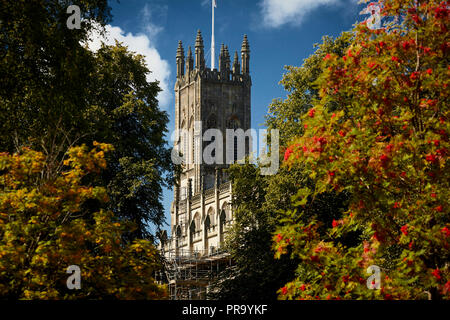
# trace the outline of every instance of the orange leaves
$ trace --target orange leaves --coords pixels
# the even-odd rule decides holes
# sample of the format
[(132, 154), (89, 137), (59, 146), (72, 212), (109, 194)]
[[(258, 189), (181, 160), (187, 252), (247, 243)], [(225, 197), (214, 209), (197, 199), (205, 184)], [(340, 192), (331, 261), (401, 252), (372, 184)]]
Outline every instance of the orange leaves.
[[(0, 297), (18, 293), (17, 298), (33, 299), (92, 298), (103, 298), (120, 291), (119, 298), (164, 298), (166, 294), (164, 288), (155, 283), (153, 277), (156, 266), (156, 250), (150, 242), (142, 240), (135, 245), (128, 245), (121, 241), (123, 233), (131, 231), (130, 225), (115, 220), (112, 212), (101, 210), (95, 213), (85, 205), (87, 200), (97, 200), (100, 204), (108, 199), (106, 190), (101, 187), (82, 185), (82, 178), (89, 174), (95, 174), (106, 167), (105, 153), (113, 148), (107, 144), (94, 143), (95, 148), (89, 151), (86, 146), (72, 148), (68, 151), (64, 170), (46, 180), (41, 173), (47, 166), (46, 159), (41, 153), (25, 148), (20, 154), (10, 155), (4, 153), (0, 154), (0, 245)], [(82, 271), (83, 290), (69, 292), (60, 285), (68, 279), (65, 271), (69, 265), (78, 265)], [(10, 286), (2, 286), (7, 282)]]

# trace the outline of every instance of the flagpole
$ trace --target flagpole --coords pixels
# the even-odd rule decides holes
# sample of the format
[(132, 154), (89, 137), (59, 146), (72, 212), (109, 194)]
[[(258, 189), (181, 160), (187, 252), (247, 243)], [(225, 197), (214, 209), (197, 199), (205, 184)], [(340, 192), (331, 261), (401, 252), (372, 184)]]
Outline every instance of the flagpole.
[(211, 51), (211, 70), (214, 70), (215, 68), (215, 37), (214, 35), (215, 31), (214, 27), (215, 21), (215, 0), (212, 0), (212, 32)]

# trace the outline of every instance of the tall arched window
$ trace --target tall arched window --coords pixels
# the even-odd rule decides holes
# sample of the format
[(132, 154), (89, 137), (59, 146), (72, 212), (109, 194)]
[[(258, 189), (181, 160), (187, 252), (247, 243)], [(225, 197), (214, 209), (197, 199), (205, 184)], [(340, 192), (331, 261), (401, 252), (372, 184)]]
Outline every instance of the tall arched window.
[[(236, 130), (240, 128), (240, 123), (238, 118), (236, 115), (232, 115), (227, 122), (227, 128), (230, 129)], [(235, 163), (238, 159), (238, 140), (236, 136), (234, 136), (233, 147), (233, 159)]]
[(183, 120), (181, 125), (180, 140), (180, 151), (183, 157), (183, 163), (186, 163), (187, 161), (187, 153), (186, 153), (188, 149), (187, 145), (188, 143), (187, 137), (187, 133), (186, 129), (187, 129), (185, 121)]
[(195, 151), (194, 128), (194, 118), (192, 117), (191, 116), (189, 126), (190, 124), (189, 137), (190, 146), (189, 151), (189, 162), (190, 164), (194, 164)]

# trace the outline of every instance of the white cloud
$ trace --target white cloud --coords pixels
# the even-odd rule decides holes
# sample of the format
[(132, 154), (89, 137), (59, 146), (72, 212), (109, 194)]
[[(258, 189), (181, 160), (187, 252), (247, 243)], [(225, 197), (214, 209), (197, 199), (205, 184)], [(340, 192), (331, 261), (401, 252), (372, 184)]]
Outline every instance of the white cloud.
[(276, 28), (286, 24), (291, 24), (298, 25), (302, 23), (305, 16), (315, 9), (323, 5), (339, 4), (342, 0), (262, 0), (261, 5), (261, 14), (262, 12), (264, 26), (271, 28)]
[(160, 81), (159, 85), (162, 90), (158, 96), (159, 104), (162, 109), (167, 110), (171, 101), (171, 94), (169, 89), (170, 69), (170, 64), (162, 58), (150, 37), (144, 34), (138, 34), (126, 33), (121, 28), (116, 26), (106, 25), (106, 38), (101, 36), (98, 32), (94, 32), (91, 36), (91, 41), (88, 42), (89, 50), (96, 51), (101, 47), (101, 43), (103, 42), (108, 45), (114, 45), (116, 40), (127, 46), (130, 51), (143, 55), (146, 63), (151, 72), (147, 77), (147, 81), (151, 82), (156, 80)]

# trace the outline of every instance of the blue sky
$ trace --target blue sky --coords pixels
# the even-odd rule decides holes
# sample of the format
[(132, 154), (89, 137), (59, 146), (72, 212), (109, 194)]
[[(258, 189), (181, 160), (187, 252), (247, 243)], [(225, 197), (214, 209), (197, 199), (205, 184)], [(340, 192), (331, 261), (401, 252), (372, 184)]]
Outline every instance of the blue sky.
[[(216, 10), (216, 48), (220, 48), (220, 43), (226, 43), (233, 57), (235, 50), (240, 50), (243, 35), (247, 33), (251, 49), (250, 69), (253, 82), (252, 93), (252, 127), (257, 129), (262, 127), (267, 108), (273, 99), (286, 97), (286, 93), (279, 83), (284, 72), (284, 66), (291, 65), (300, 66), (305, 58), (314, 52), (313, 44), (320, 42), (323, 35), (337, 36), (343, 31), (351, 29), (353, 24), (358, 21), (363, 21), (366, 17), (358, 14), (364, 6), (358, 4), (358, 0), (217, 0), (218, 6)], [(110, 35), (105, 42), (111, 43), (116, 39), (129, 46), (130, 50), (146, 55), (146, 61), (153, 73), (149, 76), (149, 80), (159, 80), (164, 91), (159, 95), (160, 107), (168, 112), (170, 117), (169, 132), (173, 130), (174, 103), (173, 90), (176, 79), (176, 69), (175, 58), (178, 41), (182, 39), (186, 52), (188, 45), (194, 46), (196, 31), (201, 29), (207, 53), (211, 44), (211, 0), (123, 0), (119, 3), (113, 0), (110, 3), (112, 10), (113, 19), (107, 29)], [(172, 198), (172, 190), (164, 190), (164, 203), (167, 218), (170, 219), (169, 209)], [(99, 44), (99, 40), (95, 35), (90, 45), (94, 50)], [(210, 55), (207, 55), (207, 65), (210, 65)]]

